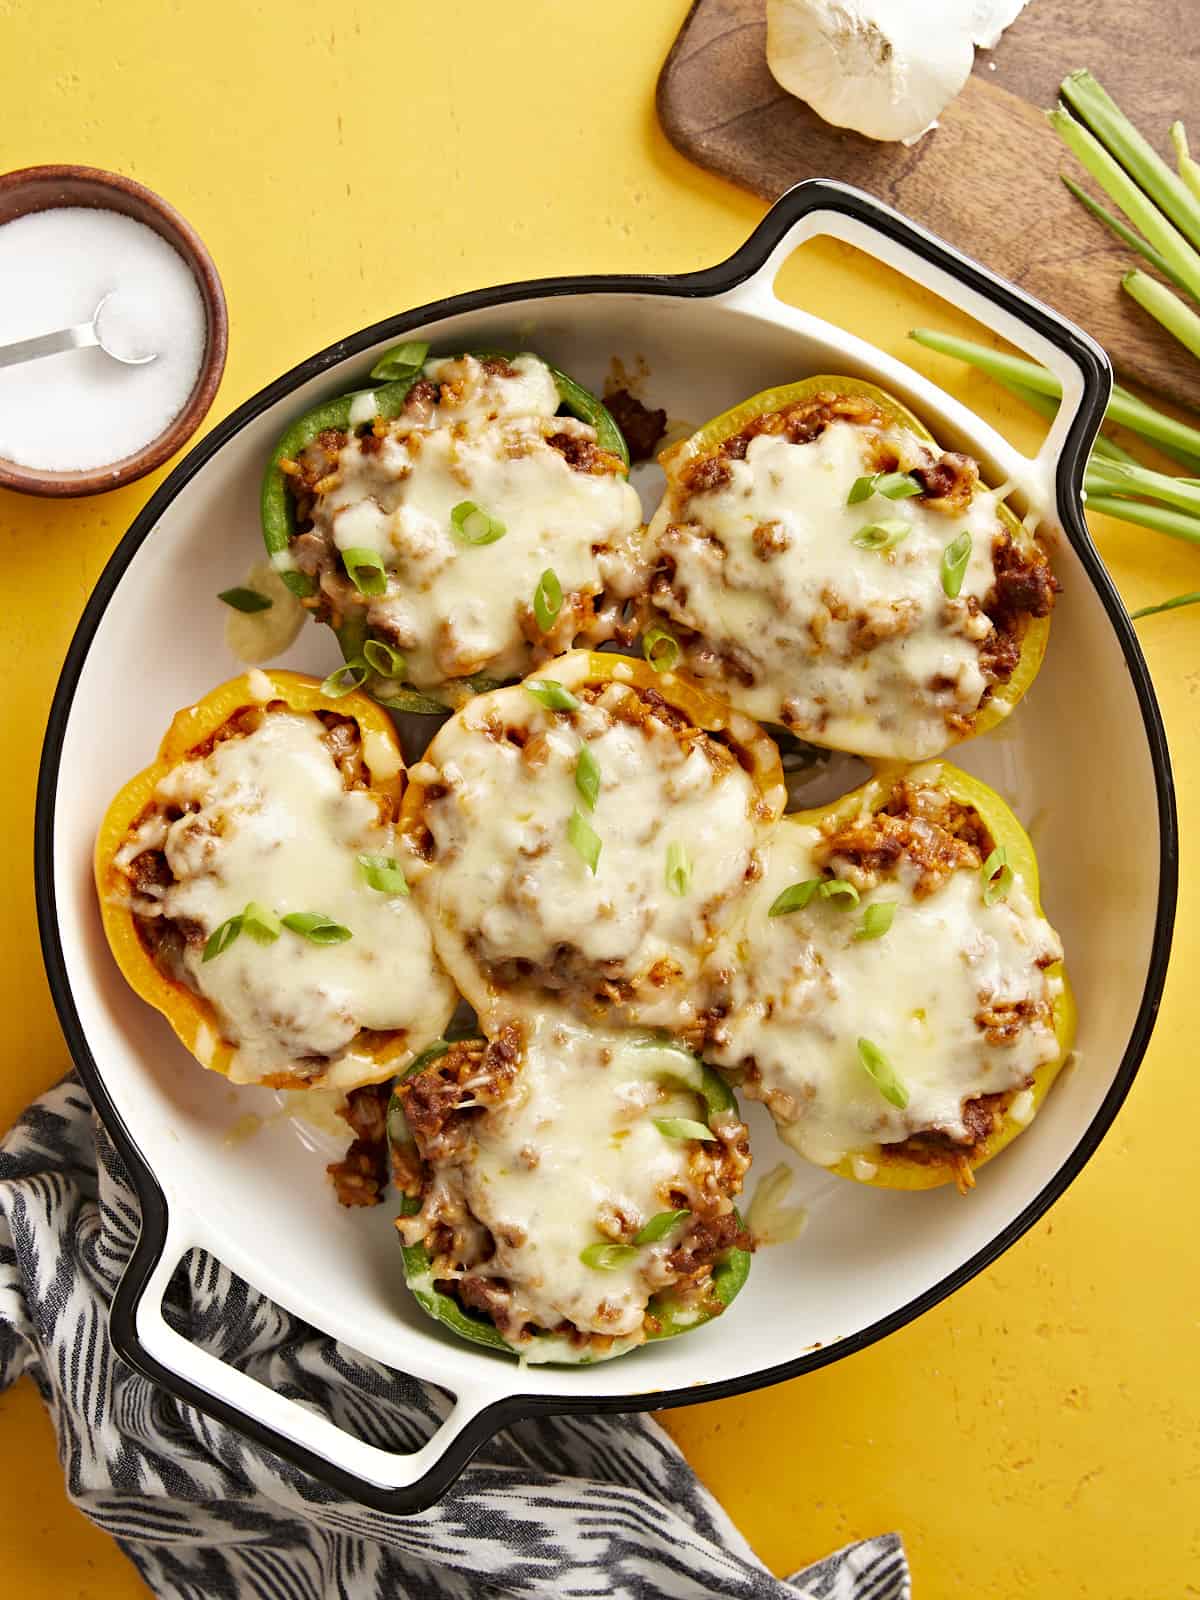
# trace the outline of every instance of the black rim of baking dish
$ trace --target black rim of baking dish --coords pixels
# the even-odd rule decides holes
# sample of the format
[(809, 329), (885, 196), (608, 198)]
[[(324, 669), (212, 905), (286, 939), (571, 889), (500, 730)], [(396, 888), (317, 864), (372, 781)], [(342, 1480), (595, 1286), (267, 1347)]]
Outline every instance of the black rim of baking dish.
[[(488, 1438), (510, 1423), (541, 1415), (662, 1409), (743, 1394), (804, 1374), (863, 1349), (916, 1318), (972, 1278), (1020, 1238), (1074, 1180), (1096, 1149), (1130, 1088), (1152, 1032), (1165, 979), (1177, 898), (1178, 860), (1177, 820), (1169, 756), (1158, 706), (1132, 624), (1087, 532), (1078, 495), (1086, 459), (1109, 396), (1111, 372), (1099, 347), (1058, 315), (868, 196), (847, 186), (815, 179), (788, 190), (737, 252), (715, 267), (680, 275), (594, 275), (524, 281), (449, 297), (381, 321), (305, 360), (241, 405), (182, 460), (132, 523), (97, 582), (68, 651), (49, 716), (39, 773), (35, 830), (35, 877), (41, 944), (51, 992), (76, 1066), (113, 1141), (126, 1162), (142, 1208), (141, 1234), (114, 1297), (109, 1324), (114, 1346), (130, 1365), (185, 1402), (227, 1424), (337, 1491), (384, 1512), (414, 1513), (438, 1500)], [(814, 210), (838, 213), (905, 247), (1035, 330), (1076, 362), (1084, 378), (1084, 400), (1065, 441), (1057, 477), (1058, 515), (1121, 645), (1142, 716), (1154, 775), (1160, 843), (1160, 877), (1155, 929), (1142, 999), (1125, 1053), (1107, 1095), (1070, 1155), (1037, 1196), (990, 1242), (927, 1291), (853, 1336), (745, 1376), (683, 1389), (618, 1396), (507, 1396), (472, 1417), (420, 1480), (401, 1488), (381, 1488), (339, 1467), (159, 1364), (142, 1346), (136, 1331), (136, 1309), (164, 1248), (168, 1222), (166, 1198), (109, 1095), (85, 1037), (73, 999), (60, 939), (53, 876), (55, 806), (63, 741), (78, 682), (97, 627), (130, 561), (178, 493), (234, 436), (275, 402), (345, 359), (445, 317), (542, 298), (597, 293), (709, 298), (728, 292), (760, 270), (796, 222)]]

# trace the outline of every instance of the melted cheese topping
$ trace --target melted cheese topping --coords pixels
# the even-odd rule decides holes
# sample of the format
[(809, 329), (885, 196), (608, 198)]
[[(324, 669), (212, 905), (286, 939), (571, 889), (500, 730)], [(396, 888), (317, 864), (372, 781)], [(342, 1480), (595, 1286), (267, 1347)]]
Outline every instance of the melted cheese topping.
[(698, 1064), (686, 1053), (615, 1032), (586, 1029), (555, 1015), (538, 1015), (531, 1029), (520, 1073), (508, 1098), (473, 1122), (471, 1147), (451, 1171), (439, 1170), (434, 1182), (451, 1186), (495, 1238), (495, 1255), (470, 1273), (509, 1280), (529, 1321), (550, 1330), (566, 1319), (582, 1330), (639, 1342), (648, 1298), (674, 1276), (665, 1263), (676, 1238), (639, 1248), (637, 1256), (609, 1271), (585, 1266), (579, 1256), (584, 1247), (634, 1233), (657, 1214), (688, 1203), (694, 1192), (689, 1166), (691, 1142), (666, 1137), (655, 1125), (655, 1118), (676, 1117), (705, 1120)]
[(225, 1037), (238, 1048), (230, 1077), (240, 1083), (282, 1072), (313, 1076), (313, 1057), (334, 1058), (323, 1079), (328, 1085), (360, 1083), (371, 1061), (352, 1047), (359, 1030), (406, 1031), (414, 1049), (438, 1035), (453, 1010), (456, 995), (434, 958), (428, 931), (409, 897), (381, 894), (368, 886), (357, 863), (357, 852), (394, 854), (392, 827), (381, 825), (376, 800), (364, 791), (347, 791), (314, 715), (278, 712), (268, 715), (255, 732), (219, 742), (208, 756), (173, 768), (154, 792), (158, 806), (187, 808), (166, 827), (161, 846), (177, 881), (160, 894), (161, 915), (198, 925), (206, 936), (253, 901), (280, 914), (319, 911), (352, 930), (351, 940), (320, 946), (287, 929), (265, 946), (244, 932), (224, 953), (205, 963), (202, 944), (188, 944), (182, 957), (188, 980), (216, 1008)]
[[(800, 736), (863, 755), (917, 760), (938, 753), (948, 744), (947, 714), (974, 715), (988, 685), (979, 663), (978, 643), (991, 629), (986, 616), (971, 616), (967, 600), (982, 601), (994, 584), (992, 544), (997, 528), (997, 495), (980, 487), (966, 511), (953, 517), (930, 509), (914, 497), (893, 501), (877, 496), (850, 507), (845, 503), (853, 482), (872, 471), (865, 450), (878, 431), (835, 420), (811, 443), (797, 444), (767, 433), (753, 438), (743, 460), (730, 460), (730, 481), (720, 489), (664, 502), (649, 527), (651, 548), (674, 563), (673, 593), (657, 593), (655, 602), (700, 638), (684, 648), (688, 669), (700, 677), (724, 677), (726, 655), (754, 680), (731, 674), (726, 687), (740, 706), (759, 720), (782, 722)], [(964, 529), (972, 534), (972, 550), (959, 597), (950, 601), (943, 591), (940, 565), (943, 551)], [(851, 539), (861, 528), (882, 520), (899, 520), (908, 526), (907, 536), (887, 553), (858, 548)], [(921, 460), (919, 440), (898, 428), (887, 435), (903, 460)]]
[[(917, 875), (908, 859), (849, 910), (840, 899), (813, 898), (805, 909), (771, 919), (768, 908), (786, 887), (822, 875), (811, 853), (822, 837), (814, 826), (784, 822), (772, 842), (767, 871), (745, 903), (745, 915), (714, 956), (731, 1008), (708, 1059), (728, 1067), (756, 1065), (762, 1081), (746, 1083), (746, 1092), (767, 1102), (786, 1140), (811, 1161), (832, 1166), (848, 1154), (935, 1129), (963, 1139), (962, 1103), (975, 1097), (1023, 1088), (1038, 1067), (1059, 1054), (1053, 1027), (1039, 1016), (1024, 1023), (1012, 1044), (988, 1043), (975, 1017), (984, 1005), (1053, 1000), (1056, 980), (1047, 978), (1037, 962), (1062, 955), (1058, 938), (1016, 881), (1006, 900), (986, 907), (978, 870), (958, 869), (932, 893), (918, 900), (912, 891)], [(888, 1103), (858, 1060), (858, 1039), (867, 1038), (881, 1050), (910, 1096), (903, 1111)], [(882, 938), (855, 940), (867, 905), (890, 901), (896, 907), (891, 928)]]
[(527, 353), (515, 356), (509, 363), (514, 375), (489, 371), (474, 357), (449, 357), (427, 361), (422, 374), (443, 387), (438, 411), (446, 420), (477, 423), (501, 417), (541, 416), (549, 418), (554, 416), (561, 402), (554, 376), (547, 364), (534, 355)]
[[(640, 501), (622, 472), (577, 472), (547, 440), (560, 433), (594, 442), (595, 430), (573, 418), (555, 416), (560, 400), (551, 372), (536, 356), (515, 357), (513, 378), (489, 373), (473, 358), (429, 363), (425, 372), (443, 385), (444, 397), (428, 419), (424, 413), (392, 423), (378, 450), (366, 454), (352, 437), (339, 454), (336, 481), (317, 499), (313, 529), (341, 550), (369, 549), (383, 558), (389, 590), (369, 605), (368, 619), (406, 655), (408, 682), (425, 687), (485, 670), (495, 676), (519, 676), (530, 667), (531, 647), (521, 623), (530, 624), (533, 595), (543, 570), (553, 568), (565, 594), (632, 596), (642, 584), (634, 540), (641, 527)], [(505, 526), (504, 536), (491, 544), (471, 545), (457, 536), (450, 515), (463, 502), (473, 503)]]
[[(478, 965), (494, 975), (518, 960), (532, 965), (531, 984), (591, 992), (610, 978), (638, 985), (660, 961), (673, 962), (677, 979), (635, 997), (626, 1014), (634, 1021), (673, 1023), (694, 1011), (694, 995), (684, 992), (713, 933), (719, 910), (745, 883), (760, 833), (753, 782), (736, 763), (715, 769), (699, 739), (685, 744), (658, 719), (639, 725), (621, 721), (606, 708), (633, 692), (613, 685), (601, 701), (565, 715), (547, 712), (519, 686), (479, 698), (442, 728), (415, 776), (446, 787), (445, 797), (427, 803), (423, 816), (436, 844), (435, 860), (414, 885), (430, 915), (439, 952), (476, 1008), (485, 1014), (490, 1000)], [(600, 857), (594, 874), (570, 842), (567, 824), (578, 809), (600, 839)], [(576, 769), (585, 744), (599, 767), (600, 789), (594, 811), (588, 811), (576, 786)], [(668, 887), (668, 851), (682, 845), (691, 868), (690, 885), (681, 896)], [(520, 730), (523, 746), (485, 730), (488, 726)]]

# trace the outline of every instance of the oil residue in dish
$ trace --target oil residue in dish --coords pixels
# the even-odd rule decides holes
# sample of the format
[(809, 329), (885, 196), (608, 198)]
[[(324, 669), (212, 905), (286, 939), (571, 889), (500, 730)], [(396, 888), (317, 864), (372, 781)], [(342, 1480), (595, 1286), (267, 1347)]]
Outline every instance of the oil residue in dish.
[(808, 1213), (806, 1207), (785, 1204), (795, 1175), (787, 1163), (779, 1163), (759, 1179), (747, 1215), (747, 1224), (757, 1247), (786, 1243), (798, 1238), (807, 1225)]
[(249, 665), (270, 661), (288, 649), (299, 633), (308, 614), (288, 589), (269, 561), (263, 561), (251, 568), (244, 581), (243, 589), (268, 602), (266, 606), (252, 612), (230, 607), (225, 626), (227, 647), (239, 662)]
[(258, 1114), (246, 1113), (237, 1119), (230, 1127), (225, 1135), (224, 1144), (231, 1149), (239, 1146), (257, 1134), (263, 1126), (263, 1120)]

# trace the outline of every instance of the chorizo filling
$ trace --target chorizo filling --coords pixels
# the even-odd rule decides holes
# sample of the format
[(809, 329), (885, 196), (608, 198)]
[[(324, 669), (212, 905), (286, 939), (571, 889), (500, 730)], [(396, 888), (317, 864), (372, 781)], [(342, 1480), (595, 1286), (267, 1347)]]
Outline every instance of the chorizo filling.
[(1053, 1007), (1063, 980), (1046, 970), (1062, 959), (1058, 936), (1033, 906), (1019, 878), (997, 872), (992, 841), (981, 817), (916, 772), (897, 783), (883, 809), (816, 825), (785, 821), (775, 836), (764, 876), (714, 957), (710, 972), (717, 1000), (710, 1015), (708, 1059), (741, 1075), (746, 1094), (767, 1103), (785, 1139), (807, 1158), (830, 1167), (849, 1157), (867, 1163), (872, 1149), (953, 1165), (988, 1137), (1006, 1112), (1031, 1114), (1034, 1073), (1059, 1055)]
[(382, 1203), (389, 1180), (390, 1167), (387, 1137), (387, 1112), (391, 1089), (390, 1083), (366, 1085), (351, 1091), (337, 1113), (350, 1128), (353, 1137), (343, 1157), (327, 1165), (326, 1170), (339, 1204), (348, 1208), (366, 1207)]
[(397, 1091), (408, 1130), (393, 1146), (394, 1181), (418, 1209), (396, 1221), (404, 1245), (424, 1245), (428, 1260), (425, 1284), (493, 1323), (508, 1344), (531, 1359), (593, 1360), (620, 1354), (662, 1331), (658, 1298), (667, 1293), (680, 1320), (702, 1320), (723, 1310), (712, 1275), (731, 1249), (750, 1247), (733, 1205), (750, 1161), (747, 1132), (733, 1110), (712, 1116), (706, 1142), (663, 1131), (673, 1118), (704, 1119), (699, 1063), (677, 1049), (627, 1034), (585, 1029), (560, 1016), (542, 1014), (525, 1031), (510, 1024), (490, 1044), (476, 1039), (453, 1044), (435, 1064), (400, 1082)]
[(1040, 545), (1017, 539), (1000, 519), (998, 495), (981, 485), (976, 463), (964, 455), (937, 452), (911, 431), (887, 420), (869, 398), (823, 393), (755, 420), (709, 454), (668, 472), (668, 493), (650, 525), (651, 606), (679, 637), (688, 671), (720, 687), (751, 716), (782, 724), (799, 737), (864, 755), (909, 760), (925, 759), (972, 732), (980, 711), (1015, 672), (1030, 619), (1049, 616), (1057, 586)]
[[(416, 1049), (439, 1034), (456, 1003), (451, 984), (438, 967), (424, 923), (406, 895), (372, 888), (359, 857), (392, 858), (395, 826), (388, 800), (370, 789), (357, 723), (330, 713), (300, 713), (274, 702), (243, 709), (164, 778), (116, 857), (140, 937), (161, 971), (206, 999), (214, 1009), (223, 1037), (237, 1049), (229, 1076), (235, 1081), (295, 1086), (311, 1080), (345, 1088), (361, 1081), (370, 1064), (361, 1048), (376, 1034), (403, 1034)], [(292, 914), (302, 918), (300, 931), (282, 922)]]
[(425, 792), (409, 838), (426, 863), (414, 871), (414, 891), (428, 912), (437, 950), (468, 999), (486, 1019), (498, 994), (553, 993), (592, 1017), (619, 1009), (621, 1020), (680, 1028), (695, 1013), (695, 975), (730, 903), (759, 872), (758, 847), (768, 817), (753, 780), (729, 745), (699, 727), (654, 689), (600, 679), (575, 690), (572, 709), (549, 709), (525, 685), (478, 697), (442, 728), (412, 776)]
[[(640, 504), (619, 457), (598, 447), (592, 426), (557, 412), (561, 401), (550, 369), (536, 356), (468, 357), (429, 361), (396, 419), (371, 418), (371, 396), (355, 401), (363, 416), (350, 430), (327, 429), (295, 459), (280, 462), (293, 500), (297, 530), (287, 560), (317, 585), (310, 605), (319, 619), (339, 626), (348, 615), (362, 614), (371, 634), (404, 656), (404, 679), (421, 689), (472, 675), (512, 678), (580, 642), (632, 638), (629, 602), (643, 587)], [(546, 568), (554, 573), (563, 595), (554, 617), (538, 616), (534, 596)]]

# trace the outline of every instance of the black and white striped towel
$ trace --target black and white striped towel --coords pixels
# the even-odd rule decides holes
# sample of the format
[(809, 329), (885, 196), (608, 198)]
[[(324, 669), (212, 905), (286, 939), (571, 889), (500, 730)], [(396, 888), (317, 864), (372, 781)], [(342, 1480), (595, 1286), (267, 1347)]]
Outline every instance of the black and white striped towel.
[[(51, 1410), (71, 1500), (118, 1541), (156, 1594), (176, 1600), (373, 1600), (377, 1597), (604, 1597), (608, 1600), (717, 1596), (835, 1600), (907, 1600), (910, 1585), (899, 1539), (891, 1534), (852, 1546), (782, 1582), (768, 1574), (662, 1430), (646, 1416), (563, 1418), (526, 1422), (494, 1438), (437, 1508), (406, 1519), (368, 1511), (326, 1489), (128, 1370), (106, 1343), (106, 1308), (139, 1227), (137, 1204), (120, 1161), (77, 1080), (68, 1078), (34, 1104), (0, 1145), (0, 1388), (29, 1372)], [(197, 1255), (175, 1281), (173, 1314), (187, 1334), (276, 1388), (313, 1402), (352, 1431), (376, 1430), (375, 1441), (427, 1435), (440, 1413), (440, 1396), (363, 1358), (257, 1297), (208, 1258)]]

